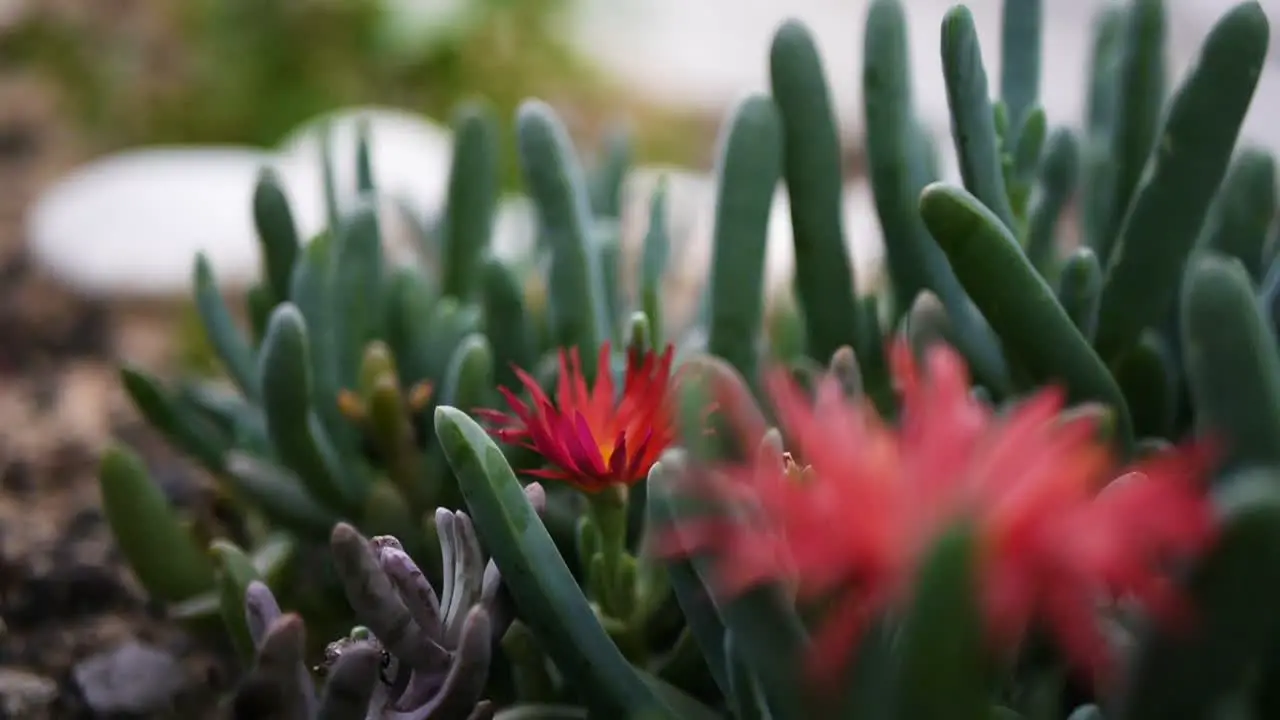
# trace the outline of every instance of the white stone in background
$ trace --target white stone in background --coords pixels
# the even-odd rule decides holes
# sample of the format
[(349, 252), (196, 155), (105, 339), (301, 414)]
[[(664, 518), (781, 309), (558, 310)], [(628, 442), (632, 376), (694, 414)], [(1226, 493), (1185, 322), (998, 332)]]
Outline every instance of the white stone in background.
[[(169, 297), (188, 294), (195, 254), (205, 252), (220, 283), (228, 289), (241, 290), (260, 276), (260, 256), (252, 215), (252, 192), (261, 167), (274, 166), (283, 184), (302, 238), (314, 237), (326, 224), (320, 149), (322, 123), (332, 121), (335, 171), (340, 204), (349, 209), (356, 202), (355, 161), (357, 127), (361, 118), (370, 120), (372, 159), (388, 255), (395, 262), (415, 262), (419, 256), (419, 234), (427, 219), (438, 217), (445, 200), (451, 148), (449, 132), (407, 113), (360, 108), (318, 119), (298, 129), (275, 154), (248, 148), (152, 148), (123, 152), (83, 166), (43, 193), (27, 219), (32, 256), (52, 273), (88, 295)], [(715, 184), (711, 174), (670, 167), (640, 168), (626, 180), (622, 241), (633, 258), (647, 230), (650, 198), (660, 175), (668, 178), (667, 216), (672, 245), (667, 283), (671, 298), (682, 298), (676, 313), (690, 316), (710, 266)], [(513, 195), (501, 200), (495, 224), (494, 252), (507, 260), (522, 257), (535, 247), (538, 215), (527, 196)], [(792, 259), (790, 227), (785, 195), (780, 189), (771, 216), (768, 268), (770, 288), (789, 281)], [(868, 204), (846, 219), (860, 278), (878, 273), (878, 228)]]
[(408, 112), (375, 108), (353, 108), (309, 122), (288, 138), (277, 154), (244, 147), (177, 147), (132, 149), (80, 166), (45, 191), (28, 211), (27, 243), (36, 262), (76, 289), (90, 295), (161, 297), (189, 294), (192, 266), (197, 253), (205, 252), (220, 283), (229, 289), (242, 289), (259, 278), (260, 258), (252, 214), (252, 193), (261, 167), (271, 165), (278, 171), (301, 235), (307, 240), (325, 227), (325, 212), (319, 139), (320, 121), (332, 122), (336, 179), (340, 204), (349, 207), (357, 200), (355, 177), (356, 129), (361, 119), (369, 120), (374, 179), (382, 197), (378, 207), (388, 235), (388, 254), (395, 260), (410, 260), (416, 244), (413, 222), (437, 215), (444, 202), (453, 148), (449, 130)]
[[(862, 127), (861, 86), (863, 36), (869, 0), (585, 0), (571, 32), (577, 44), (587, 55), (627, 81), (637, 91), (663, 103), (702, 108), (716, 113), (729, 106), (743, 93), (768, 89), (768, 47), (775, 29), (790, 16), (804, 21), (816, 38), (842, 126), (851, 135), (860, 136)], [(1041, 94), (1051, 123), (1077, 125), (1083, 116), (1092, 25), (1098, 11), (1112, 0), (1044, 1), (1044, 32)], [(956, 0), (904, 0), (916, 102), (925, 122), (942, 138), (949, 138), (949, 118), (939, 56), (941, 18)], [(1166, 3), (1168, 62), (1172, 83), (1186, 72), (1210, 27), (1237, 0), (1181, 0)], [(1273, 121), (1280, 112), (1280, 62), (1265, 67), (1243, 134), (1246, 139), (1280, 153), (1280, 126)], [(1001, 0), (967, 0), (978, 28), (993, 95), (998, 93)], [(1280, 19), (1280, 0), (1265, 0), (1262, 4), (1274, 24)], [(1272, 43), (1271, 60), (1280, 57), (1280, 43)]]
[(345, 109), (319, 117), (304, 124), (288, 136), (280, 145), (280, 155), (300, 164), (296, 182), (312, 186), (317, 193), (323, 188), (320, 159), (325, 125), (329, 124), (332, 147), (332, 156), (339, 206), (349, 209), (358, 199), (356, 188), (356, 161), (360, 123), (368, 123), (374, 181), (379, 193), (391, 196), (410, 204), (426, 217), (435, 216), (444, 205), (452, 156), (452, 131), (415, 113), (384, 107), (360, 107)]
[(536, 246), (539, 222), (536, 209), (531, 199), (523, 195), (510, 195), (500, 200), (497, 207), (491, 243), (491, 251), (498, 257), (505, 259), (514, 259), (523, 258), (533, 251)]
[(258, 168), (273, 161), (270, 154), (246, 148), (156, 148), (121, 153), (78, 168), (43, 194), (29, 211), (27, 225), (29, 246), (34, 259), (57, 277), (87, 294), (175, 295), (189, 292), (194, 256), (204, 250), (219, 277), (233, 281), (256, 275), (258, 260), (250, 204)]

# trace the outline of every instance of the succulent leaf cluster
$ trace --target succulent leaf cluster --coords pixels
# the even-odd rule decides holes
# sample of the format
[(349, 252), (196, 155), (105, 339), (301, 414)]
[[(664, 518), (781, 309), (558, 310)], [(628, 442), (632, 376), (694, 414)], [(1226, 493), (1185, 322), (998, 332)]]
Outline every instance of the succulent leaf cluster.
[[(989, 78), (972, 11), (958, 4), (942, 19), (939, 50), (960, 183), (940, 180), (937, 141), (914, 108), (905, 0), (872, 0), (862, 43), (866, 168), (885, 245), (887, 288), (856, 287), (843, 226), (840, 142), (822, 59), (802, 22), (783, 23), (768, 50), (770, 89), (747, 97), (728, 114), (718, 144), (711, 266), (692, 328), (666, 323), (671, 238), (666, 185), (659, 183), (635, 263), (624, 262), (619, 199), (630, 153), (614, 144), (589, 175), (551, 106), (531, 100), (516, 115), (516, 143), (526, 191), (539, 212), (539, 243), (518, 263), (492, 254), (497, 126), (474, 105), (460, 113), (446, 216), (421, 226), (422, 264), (391, 264), (376, 204), (331, 209), (330, 230), (302, 243), (279, 185), (265, 173), (253, 201), (267, 269), (248, 299), (250, 330), (240, 330), (204, 262), (195, 269), (196, 302), (234, 390), (204, 382), (167, 385), (137, 368), (124, 371), (124, 384), (149, 421), (213, 475), (238, 510), (236, 528), (192, 527), (170, 507), (136, 456), (116, 448), (102, 462), (103, 501), (120, 545), (147, 590), (184, 616), (219, 613), (252, 665), (240, 698), (285, 698), (292, 717), (439, 717), (679, 717), (1074, 718), (1199, 720), (1229, 707), (1248, 718), (1280, 714), (1280, 442), (1280, 271), (1275, 158), (1238, 140), (1268, 49), (1271, 25), (1257, 0), (1244, 0), (1222, 13), (1176, 86), (1165, 87), (1166, 0), (1128, 0), (1099, 13), (1082, 127), (1053, 127), (1039, 103), (1043, 0), (1005, 0), (999, 79)], [(734, 463), (750, 467), (720, 520), (725, 536), (762, 525), (763, 496), (834, 487), (828, 459), (852, 447), (847, 473), (890, 486), (920, 479), (902, 447), (939, 460), (938, 477), (973, 464), (1012, 487), (1044, 475), (1075, 489), (1103, 457), (1126, 469), (1101, 490), (1028, 511), (1045, 487), (1002, 496), (1004, 521), (898, 536), (888, 524), (912, 513), (853, 506), (830, 535), (907, 539), (833, 557), (889, 561), (900, 587), (868, 604), (851, 662), (820, 692), (811, 661), (842, 598), (813, 599), (824, 567), (785, 542), (741, 545), (737, 567), (771, 567), (732, 592), (688, 517), (709, 499), (687, 491)], [(1195, 622), (1172, 629), (1135, 597), (1111, 598), (1086, 615), (1116, 665), (1082, 679), (1039, 614), (998, 644), (985, 598), (996, 538), (1032, 537), (1052, 523), (1057, 544), (1025, 555), (1080, 563), (1043, 576), (1154, 582), (1182, 601)], [(279, 614), (274, 598), (296, 591), (295, 560), (316, 547), (329, 550), (357, 631), (332, 646), (320, 700), (306, 677), (300, 617)], [(779, 182), (786, 186), (795, 259), (793, 301), (771, 305), (765, 277), (770, 215)], [(1208, 455), (1198, 496), (1137, 492), (1138, 480), (1191, 474)], [(1028, 432), (998, 463), (954, 438)], [(1149, 539), (1186, 543), (1179, 558), (1135, 569)], [(671, 347), (671, 382), (633, 382)], [(1082, 448), (1055, 475), (1032, 462), (1063, 448)], [(363, 152), (361, 190), (376, 198)], [(805, 391), (778, 391), (783, 376)], [(646, 457), (647, 477), (627, 461)]]
[[(486, 720), (495, 716), (493, 704), (484, 698), (492, 651), (513, 618), (497, 565), (486, 560), (467, 513), (438, 509), (435, 519), (445, 566), (444, 581), (439, 594), (394, 536), (365, 537), (345, 522), (334, 527), (330, 543), (335, 563), (359, 626), (326, 646), (323, 663), (316, 668), (326, 678), (323, 692), (317, 697), (305, 660), (305, 624), (297, 614), (284, 614), (268, 585), (255, 579), (248, 584), (243, 595), (244, 617), (253, 648), (253, 665), (232, 703), (237, 717), (340, 718), (379, 720)], [(534, 507), (543, 507), (546, 497), (536, 482), (525, 489)]]

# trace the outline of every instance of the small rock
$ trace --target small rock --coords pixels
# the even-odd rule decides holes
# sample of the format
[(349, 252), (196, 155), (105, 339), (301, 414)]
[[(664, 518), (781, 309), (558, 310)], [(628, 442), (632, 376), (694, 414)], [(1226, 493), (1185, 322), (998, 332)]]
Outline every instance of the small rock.
[(91, 656), (72, 668), (72, 675), (87, 704), (97, 714), (127, 713), (142, 714), (157, 711), (167, 706), (186, 684), (178, 657), (135, 641), (130, 641), (111, 650)]
[(57, 278), (88, 295), (176, 295), (189, 293), (193, 263), (198, 252), (204, 251), (219, 277), (256, 277), (260, 265), (252, 214), (252, 193), (259, 168), (272, 162), (274, 156), (252, 148), (152, 148), (122, 152), (80, 167), (44, 192), (31, 210), (28, 222), (30, 250), (39, 264)]
[[(112, 569), (74, 559), (73, 550), (67, 547), (66, 555), (57, 552), (60, 560), (70, 558), (68, 564), (54, 568), (32, 568), (28, 563), (30, 558), (22, 558), (23, 565), (13, 564), (5, 569), (2, 587), (7, 596), (6, 616), (10, 627), (23, 630), (52, 625), (72, 619), (91, 616), (134, 603), (133, 599)], [(50, 557), (41, 558), (41, 563), (50, 563)]]
[(356, 157), (360, 126), (368, 126), (370, 157), (390, 259), (403, 262), (412, 230), (398, 209), (417, 217), (437, 215), (444, 204), (452, 155), (452, 131), (410, 112), (362, 106), (333, 112), (301, 125), (274, 153), (246, 147), (155, 147), (125, 151), (85, 164), (55, 183), (40, 195), (27, 219), (28, 246), (39, 266), (57, 279), (90, 296), (163, 298), (189, 295), (195, 255), (204, 251), (221, 288), (243, 289), (260, 276), (261, 262), (252, 199), (260, 170), (273, 167), (285, 189), (293, 218), (303, 243), (322, 230), (326, 221), (321, 146), (325, 127), (330, 127), (337, 202), (347, 212), (362, 200), (356, 189)]
[(37, 674), (14, 668), (0, 668), (0, 716), (16, 718), (36, 715), (53, 703), (57, 696), (57, 684), (54, 680)]

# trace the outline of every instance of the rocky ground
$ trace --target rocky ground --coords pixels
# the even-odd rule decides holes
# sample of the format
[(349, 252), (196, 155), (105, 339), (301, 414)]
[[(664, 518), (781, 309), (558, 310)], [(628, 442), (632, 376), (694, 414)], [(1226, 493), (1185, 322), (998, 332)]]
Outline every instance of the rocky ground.
[(0, 78), (0, 718), (65, 718), (113, 716), (134, 709), (134, 717), (213, 717), (216, 695), (228, 682), (227, 667), (149, 605), (116, 553), (101, 513), (95, 475), (99, 450), (113, 437), (133, 444), (175, 495), (191, 496), (200, 483), (188, 464), (173, 455), (140, 421), (117, 384), (116, 367), (122, 357), (154, 367), (168, 353), (166, 323), (150, 309), (113, 307), (79, 298), (43, 276), (27, 261), (22, 250), (22, 212), (41, 186), (80, 157), (75, 136), (60, 120), (51, 94), (30, 78)]

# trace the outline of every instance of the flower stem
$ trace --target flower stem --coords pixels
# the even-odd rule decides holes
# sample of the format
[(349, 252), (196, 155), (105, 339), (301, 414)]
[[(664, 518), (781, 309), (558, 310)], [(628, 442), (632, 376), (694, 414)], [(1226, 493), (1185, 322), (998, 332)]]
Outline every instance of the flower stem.
[(612, 617), (627, 618), (633, 587), (621, 587), (623, 574), (619, 571), (626, 553), (627, 505), (624, 486), (612, 486), (602, 491), (588, 495), (588, 511), (597, 529), (600, 541), (599, 550), (602, 560), (600, 583), (604, 597), (599, 598), (602, 610)]

